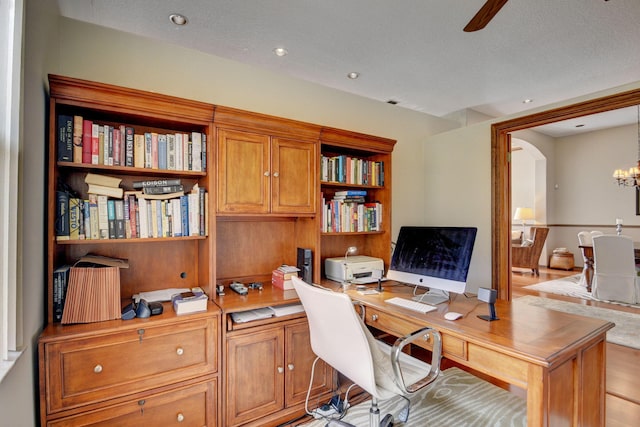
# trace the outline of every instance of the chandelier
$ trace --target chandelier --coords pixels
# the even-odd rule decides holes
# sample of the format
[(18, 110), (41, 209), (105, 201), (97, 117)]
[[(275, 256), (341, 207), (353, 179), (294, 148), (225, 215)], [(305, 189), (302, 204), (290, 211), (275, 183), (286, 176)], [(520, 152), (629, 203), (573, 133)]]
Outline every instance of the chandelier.
[(640, 105), (638, 105), (637, 121), (638, 141), (638, 162), (636, 166), (629, 168), (629, 170), (618, 169), (614, 171), (613, 176), (619, 186), (640, 188)]

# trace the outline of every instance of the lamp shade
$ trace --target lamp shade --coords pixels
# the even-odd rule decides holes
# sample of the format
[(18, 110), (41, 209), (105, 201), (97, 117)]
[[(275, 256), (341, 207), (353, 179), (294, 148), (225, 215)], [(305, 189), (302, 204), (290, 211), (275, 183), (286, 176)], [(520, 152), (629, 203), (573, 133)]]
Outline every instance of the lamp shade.
[(534, 219), (533, 211), (531, 208), (525, 207), (517, 207), (514, 216), (514, 220), (525, 221)]

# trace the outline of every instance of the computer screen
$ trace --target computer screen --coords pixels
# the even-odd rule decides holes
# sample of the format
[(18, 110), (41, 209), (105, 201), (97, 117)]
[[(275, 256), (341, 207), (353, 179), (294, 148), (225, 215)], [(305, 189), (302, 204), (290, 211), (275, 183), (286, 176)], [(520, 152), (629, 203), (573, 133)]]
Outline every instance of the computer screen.
[(441, 292), (432, 292), (436, 290), (461, 294), (465, 291), (467, 277), (477, 231), (476, 227), (444, 227), (402, 226), (399, 233), (387, 277), (389, 279), (430, 289), (428, 294), (423, 294), (414, 299), (432, 303), (438, 303), (448, 300), (448, 294)]

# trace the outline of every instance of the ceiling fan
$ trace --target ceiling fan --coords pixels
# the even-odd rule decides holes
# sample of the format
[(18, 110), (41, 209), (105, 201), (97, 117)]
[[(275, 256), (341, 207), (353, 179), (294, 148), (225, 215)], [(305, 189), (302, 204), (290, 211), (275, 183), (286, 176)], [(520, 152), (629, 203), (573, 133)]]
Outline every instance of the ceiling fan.
[(480, 30), (484, 28), (507, 2), (509, 0), (487, 0), (486, 2), (476, 14), (469, 22), (464, 28), (464, 32), (472, 32)]

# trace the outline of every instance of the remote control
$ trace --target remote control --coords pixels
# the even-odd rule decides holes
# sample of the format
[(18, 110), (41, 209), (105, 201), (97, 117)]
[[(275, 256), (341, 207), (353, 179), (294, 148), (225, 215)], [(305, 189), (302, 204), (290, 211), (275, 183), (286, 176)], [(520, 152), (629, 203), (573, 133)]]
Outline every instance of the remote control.
[(234, 282), (230, 284), (230, 288), (237, 293), (241, 295), (247, 295), (248, 291), (248, 290), (243, 284)]

